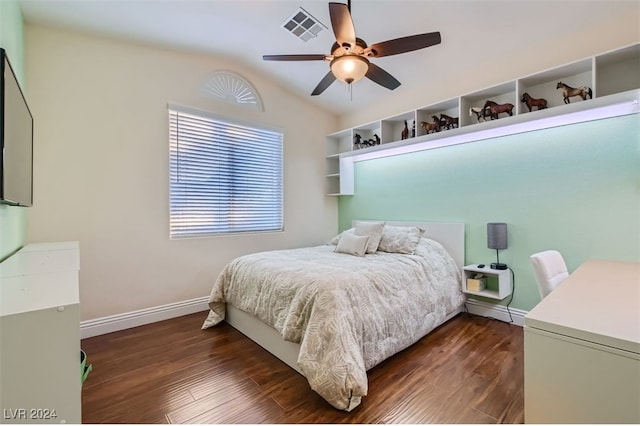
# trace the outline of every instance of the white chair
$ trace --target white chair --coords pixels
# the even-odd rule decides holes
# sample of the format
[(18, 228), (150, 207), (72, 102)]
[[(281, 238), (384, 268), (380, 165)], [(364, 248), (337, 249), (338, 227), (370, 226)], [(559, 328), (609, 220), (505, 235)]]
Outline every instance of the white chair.
[(566, 264), (561, 254), (555, 250), (549, 250), (537, 253), (530, 256), (541, 298), (543, 299), (563, 281), (569, 276)]

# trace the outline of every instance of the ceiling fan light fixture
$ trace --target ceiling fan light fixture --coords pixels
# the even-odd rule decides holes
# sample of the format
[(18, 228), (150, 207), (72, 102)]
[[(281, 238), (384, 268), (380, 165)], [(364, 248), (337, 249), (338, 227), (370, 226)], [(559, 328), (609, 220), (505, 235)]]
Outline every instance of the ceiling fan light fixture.
[[(336, 42), (331, 46), (331, 55), (317, 54), (263, 55), (263, 60), (274, 61), (330, 61), (330, 69), (315, 88), (311, 95), (316, 96), (324, 92), (335, 80), (339, 80), (349, 85), (366, 77), (373, 82), (390, 90), (396, 89), (402, 84), (386, 71), (374, 63), (369, 61), (369, 57), (380, 57), (396, 55), (421, 49), (441, 43), (441, 37), (439, 32), (434, 32), (402, 37), (373, 44), (369, 48), (365, 41), (356, 36), (350, 9), (350, 1), (346, 4), (334, 2), (329, 2), (329, 13)], [(314, 26), (311, 20), (305, 20), (306, 14), (301, 12), (294, 15), (291, 21), (282, 26), (296, 35), (296, 29), (301, 22), (303, 28), (311, 28), (311, 33), (315, 34), (313, 30)]]
[(337, 79), (349, 84), (356, 82), (363, 78), (367, 73), (369, 66), (369, 61), (365, 58), (358, 55), (349, 54), (337, 57), (331, 61), (330, 66), (332, 72)]

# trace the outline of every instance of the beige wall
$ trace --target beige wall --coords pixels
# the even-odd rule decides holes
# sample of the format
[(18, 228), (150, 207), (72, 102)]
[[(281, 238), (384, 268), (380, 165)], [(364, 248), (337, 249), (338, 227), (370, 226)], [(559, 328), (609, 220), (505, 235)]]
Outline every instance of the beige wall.
[[(82, 319), (86, 320), (207, 296), (216, 276), (230, 259), (249, 252), (322, 243), (334, 235), (338, 228), (336, 198), (324, 197), (324, 136), (335, 130), (337, 119), (241, 65), (211, 56), (165, 50), (99, 38), (37, 26), (26, 25), (25, 56), (30, 105), (35, 119), (35, 178), (34, 207), (29, 210), (28, 242), (79, 240), (81, 248), (81, 297)], [(283, 128), (285, 157), (285, 232), (171, 241), (168, 236), (168, 139), (167, 102), (203, 109), (225, 116)], [(261, 96), (266, 112), (255, 111), (200, 96), (200, 84), (216, 69), (233, 70), (254, 84)]]

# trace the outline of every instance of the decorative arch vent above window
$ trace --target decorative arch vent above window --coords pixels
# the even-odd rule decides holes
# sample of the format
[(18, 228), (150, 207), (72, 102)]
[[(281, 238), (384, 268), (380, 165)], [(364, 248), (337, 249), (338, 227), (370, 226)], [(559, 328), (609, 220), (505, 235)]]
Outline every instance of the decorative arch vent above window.
[(265, 111), (259, 94), (253, 85), (247, 80), (235, 72), (223, 70), (219, 70), (212, 73), (204, 83), (202, 87), (203, 94), (221, 101), (233, 104), (254, 108), (261, 112)]

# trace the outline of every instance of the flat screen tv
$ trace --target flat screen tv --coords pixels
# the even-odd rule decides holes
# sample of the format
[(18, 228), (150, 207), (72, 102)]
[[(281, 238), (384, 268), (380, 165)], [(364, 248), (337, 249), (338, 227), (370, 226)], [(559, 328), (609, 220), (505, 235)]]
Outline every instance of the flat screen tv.
[(22, 91), (8, 59), (5, 50), (0, 48), (0, 113), (0, 203), (26, 207), (32, 206), (33, 202), (33, 118), (29, 109)]

